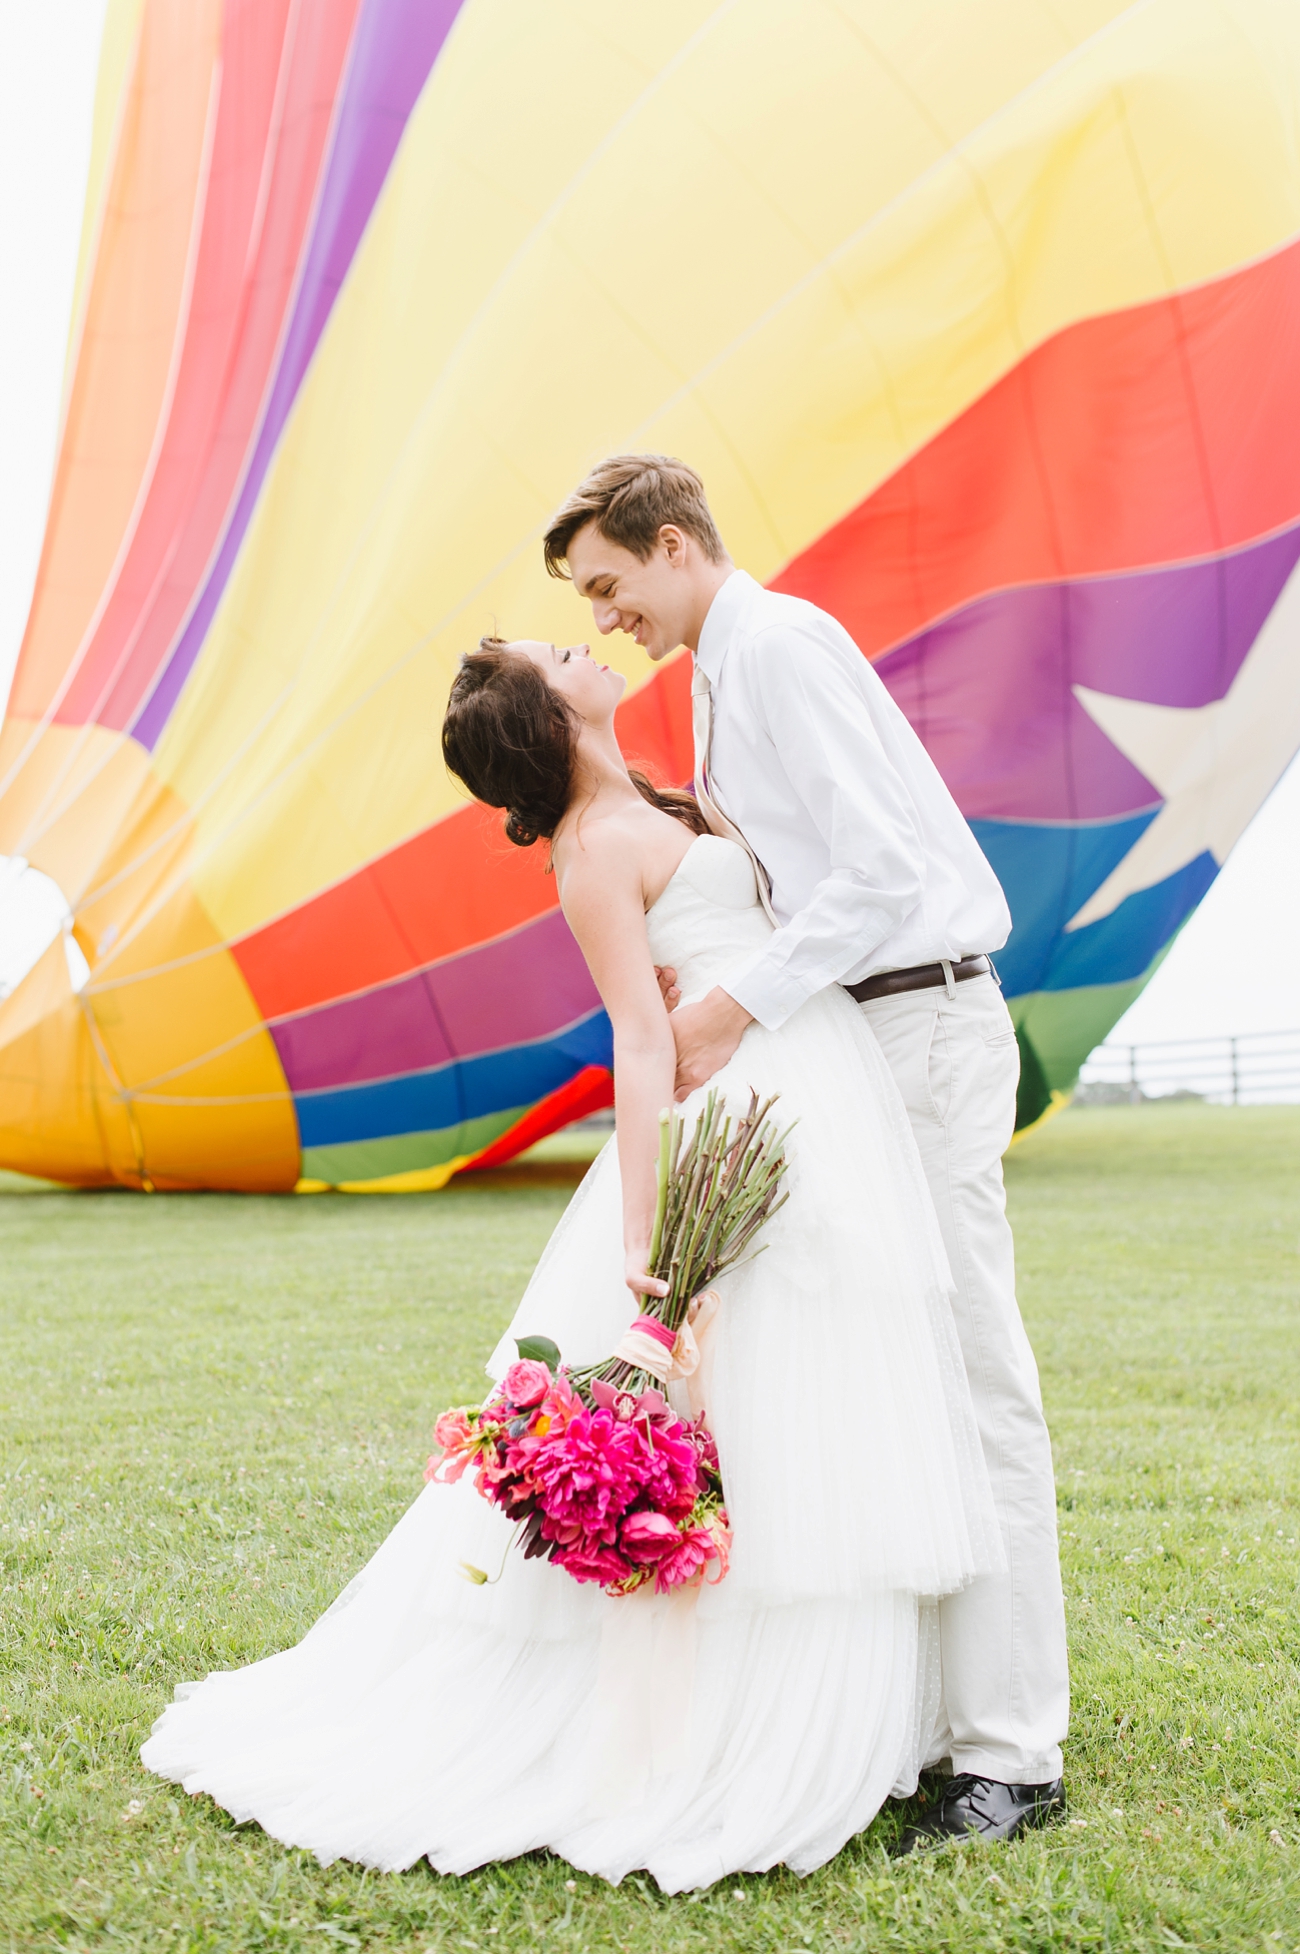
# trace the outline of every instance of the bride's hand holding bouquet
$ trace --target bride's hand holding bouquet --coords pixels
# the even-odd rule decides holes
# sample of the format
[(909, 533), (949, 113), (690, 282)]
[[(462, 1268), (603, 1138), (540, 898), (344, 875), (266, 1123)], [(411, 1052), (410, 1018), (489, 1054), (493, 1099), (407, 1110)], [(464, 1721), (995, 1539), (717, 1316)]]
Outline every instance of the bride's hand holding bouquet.
[[(644, 1306), (606, 1362), (570, 1371), (555, 1345), (542, 1336), (518, 1340), (519, 1358), (484, 1405), (447, 1410), (434, 1428), (441, 1455), (430, 1460), (425, 1478), (449, 1484), (474, 1467), (476, 1490), (518, 1524), (516, 1539), (527, 1557), (545, 1556), (582, 1581), (625, 1596), (652, 1582), (659, 1593), (726, 1573), (730, 1540), (717, 1448), (707, 1426), (700, 1381), (701, 1348), (719, 1300), (708, 1285), (747, 1256), (762, 1225), (784, 1202), (785, 1136), (769, 1116), (774, 1102), (752, 1099), (744, 1117), (733, 1121), (712, 1092), (689, 1139), (679, 1114), (662, 1115), (653, 1227), (647, 1256), (628, 1255), (628, 1281)], [(694, 1416), (679, 1419), (659, 1387), (686, 1381)], [(487, 1580), (479, 1569), (466, 1568), (469, 1579)]]

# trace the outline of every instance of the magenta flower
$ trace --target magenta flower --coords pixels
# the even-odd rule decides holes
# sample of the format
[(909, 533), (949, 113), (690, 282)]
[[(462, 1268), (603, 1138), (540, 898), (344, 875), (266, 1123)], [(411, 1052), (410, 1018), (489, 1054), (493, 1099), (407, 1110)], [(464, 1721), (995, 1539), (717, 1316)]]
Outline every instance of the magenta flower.
[(700, 1487), (699, 1454), (693, 1440), (680, 1425), (646, 1427), (640, 1424), (637, 1428), (641, 1439), (643, 1486), (652, 1506), (666, 1513), (674, 1520), (685, 1518), (693, 1509)]
[(659, 1593), (698, 1583), (709, 1566), (718, 1580), (726, 1571), (730, 1534), (719, 1500), (720, 1484), (716, 1447), (701, 1420), (685, 1424), (653, 1387), (635, 1395), (596, 1378), (584, 1389), (537, 1360), (519, 1360), (480, 1411), (458, 1406), (441, 1414), (434, 1432), (444, 1454), (430, 1460), (425, 1476), (449, 1484), (474, 1466), (476, 1491), (525, 1526), (527, 1552), (542, 1552), (575, 1579), (623, 1596), (652, 1581)]
[(677, 1547), (657, 1563), (655, 1573), (657, 1591), (663, 1593), (686, 1584), (700, 1576), (707, 1561), (715, 1556), (717, 1550), (712, 1535), (706, 1527), (692, 1526), (679, 1531)]
[(555, 1563), (580, 1582), (597, 1584), (606, 1587), (622, 1583), (640, 1572), (612, 1547), (583, 1538), (570, 1545), (559, 1547), (553, 1557)]
[(619, 1549), (630, 1561), (637, 1565), (656, 1566), (676, 1552), (680, 1539), (678, 1526), (663, 1513), (651, 1510), (639, 1510), (625, 1516), (619, 1531)]
[(574, 1416), (562, 1431), (553, 1431), (535, 1445), (528, 1462), (528, 1476), (546, 1517), (541, 1530), (547, 1539), (560, 1538), (558, 1529), (574, 1526), (609, 1546), (616, 1537), (618, 1521), (641, 1490), (645, 1477), (645, 1455), (636, 1427), (618, 1422), (609, 1410), (583, 1411)]

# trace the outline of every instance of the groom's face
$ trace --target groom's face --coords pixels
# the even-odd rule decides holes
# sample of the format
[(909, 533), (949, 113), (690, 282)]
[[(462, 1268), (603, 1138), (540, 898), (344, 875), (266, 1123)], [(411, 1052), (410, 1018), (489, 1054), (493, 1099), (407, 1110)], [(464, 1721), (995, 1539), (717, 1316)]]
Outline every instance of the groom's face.
[(678, 531), (667, 526), (651, 556), (645, 561), (602, 536), (593, 520), (576, 533), (568, 548), (566, 560), (575, 589), (591, 603), (595, 624), (602, 636), (618, 630), (632, 636), (652, 660), (660, 660), (682, 643), (692, 607)]

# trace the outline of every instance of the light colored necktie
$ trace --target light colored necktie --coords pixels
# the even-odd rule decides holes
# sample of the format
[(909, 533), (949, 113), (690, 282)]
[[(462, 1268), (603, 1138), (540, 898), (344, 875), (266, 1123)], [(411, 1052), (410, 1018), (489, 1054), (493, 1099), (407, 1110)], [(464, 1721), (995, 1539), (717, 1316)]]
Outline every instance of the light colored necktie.
[(765, 870), (745, 836), (720, 807), (711, 789), (709, 774), (713, 716), (712, 689), (708, 676), (694, 664), (692, 682), (692, 715), (695, 753), (695, 796), (712, 833), (736, 842), (744, 851), (753, 865), (760, 902), (765, 912), (775, 927), (780, 927), (771, 903), (769, 879)]

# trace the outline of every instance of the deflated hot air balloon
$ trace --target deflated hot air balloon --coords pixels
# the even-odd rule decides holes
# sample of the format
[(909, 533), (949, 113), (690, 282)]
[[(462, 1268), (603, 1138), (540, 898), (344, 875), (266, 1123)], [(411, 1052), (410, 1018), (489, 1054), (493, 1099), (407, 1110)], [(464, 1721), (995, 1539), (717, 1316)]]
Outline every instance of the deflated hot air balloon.
[[(610, 1097), (608, 1027), (545, 874), (447, 781), (437, 735), (456, 658), (486, 630), (569, 639), (591, 628), (575, 593), (545, 576), (538, 541), (552, 508), (600, 454), (642, 447), (683, 455), (699, 468), (736, 561), (840, 616), (924, 738), (1007, 888), (1016, 925), (999, 967), (1023, 1043), (1022, 1123), (1036, 1119), (1134, 997), (1300, 743), (1300, 12), (1291, 0), (986, 0), (978, 7), (868, 0), (675, 0), (618, 9), (587, 0), (110, 0), (59, 454), (34, 602), (0, 744), (0, 853), (58, 883), (80, 962), (56, 940), (0, 1006), (0, 1162), (70, 1182), (163, 1186), (431, 1188), (468, 1163), (500, 1159)], [(690, 777), (688, 670), (615, 639), (625, 749), (662, 780)]]

